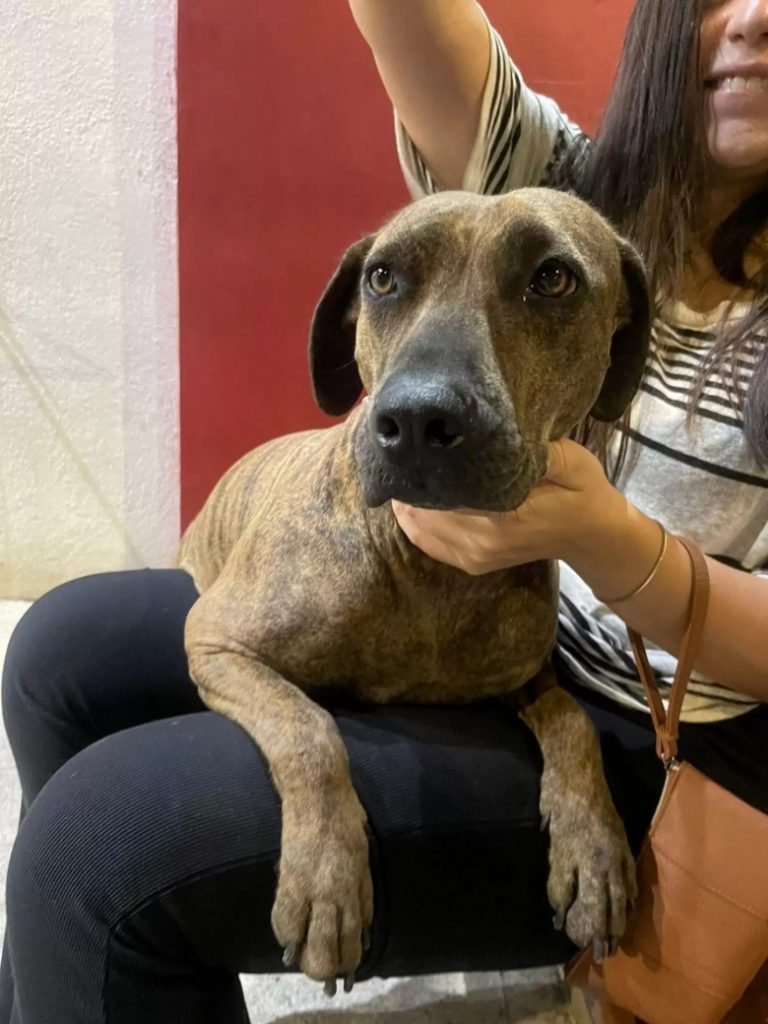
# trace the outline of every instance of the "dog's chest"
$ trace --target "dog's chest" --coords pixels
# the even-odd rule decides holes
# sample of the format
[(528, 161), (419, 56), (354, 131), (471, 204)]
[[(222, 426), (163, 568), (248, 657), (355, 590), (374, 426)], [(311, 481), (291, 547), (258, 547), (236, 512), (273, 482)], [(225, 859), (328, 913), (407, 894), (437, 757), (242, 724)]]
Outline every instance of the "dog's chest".
[(537, 672), (551, 645), (553, 626), (552, 606), (543, 589), (535, 587), (496, 597), (480, 596), (460, 601), (447, 594), (431, 593), (419, 595), (415, 601), (404, 601), (398, 613), (383, 616), (380, 626), (371, 631), (371, 646), (359, 658), (359, 675), (351, 672), (350, 685), (359, 696), (376, 701), (455, 702), (475, 700), (516, 689)]
[(510, 573), (476, 580), (443, 568), (418, 580), (338, 574), (336, 587), (323, 586), (300, 614), (271, 615), (269, 635), (261, 639), (268, 649), (263, 652), (286, 676), (308, 690), (325, 686), (342, 687), (370, 701), (463, 702), (511, 691), (534, 676), (553, 644), (556, 618), (556, 578), (552, 566), (538, 562)]

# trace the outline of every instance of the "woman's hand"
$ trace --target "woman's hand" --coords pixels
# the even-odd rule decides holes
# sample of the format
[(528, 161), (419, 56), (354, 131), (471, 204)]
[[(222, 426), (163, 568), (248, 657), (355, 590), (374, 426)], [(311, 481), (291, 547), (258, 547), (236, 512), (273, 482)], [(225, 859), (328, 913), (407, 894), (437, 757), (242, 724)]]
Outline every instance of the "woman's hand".
[(471, 575), (479, 575), (542, 559), (561, 559), (569, 561), (600, 542), (606, 531), (626, 520), (627, 502), (609, 483), (598, 460), (582, 446), (569, 439), (550, 443), (547, 469), (543, 478), (520, 507), (509, 513), (476, 512), (471, 510), (449, 512), (419, 509), (393, 501), (392, 506), (399, 525), (410, 541), (432, 558), (456, 567)]

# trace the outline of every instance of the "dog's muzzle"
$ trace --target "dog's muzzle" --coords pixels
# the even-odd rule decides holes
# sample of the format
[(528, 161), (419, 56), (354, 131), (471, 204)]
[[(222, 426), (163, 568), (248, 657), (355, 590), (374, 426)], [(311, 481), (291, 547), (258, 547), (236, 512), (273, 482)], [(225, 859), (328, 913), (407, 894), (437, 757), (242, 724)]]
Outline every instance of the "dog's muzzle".
[(371, 507), (395, 499), (422, 507), (445, 509), (464, 507), (499, 510), (516, 507), (521, 484), (526, 494), (533, 481), (525, 470), (529, 462), (514, 425), (495, 412), (489, 403), (478, 399), (465, 385), (448, 379), (400, 374), (383, 385), (368, 401), (356, 442), (356, 459), (366, 502)]

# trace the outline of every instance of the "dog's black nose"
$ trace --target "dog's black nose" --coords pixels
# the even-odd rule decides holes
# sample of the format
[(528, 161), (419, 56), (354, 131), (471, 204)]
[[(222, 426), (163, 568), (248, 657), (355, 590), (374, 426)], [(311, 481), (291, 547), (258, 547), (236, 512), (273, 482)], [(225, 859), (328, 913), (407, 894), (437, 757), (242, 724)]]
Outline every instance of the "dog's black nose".
[(375, 398), (372, 414), (372, 427), (377, 444), (392, 457), (414, 455), (437, 456), (464, 443), (473, 428), (473, 417), (471, 405), (454, 389), (441, 384), (431, 383), (415, 385), (404, 382), (387, 387)]

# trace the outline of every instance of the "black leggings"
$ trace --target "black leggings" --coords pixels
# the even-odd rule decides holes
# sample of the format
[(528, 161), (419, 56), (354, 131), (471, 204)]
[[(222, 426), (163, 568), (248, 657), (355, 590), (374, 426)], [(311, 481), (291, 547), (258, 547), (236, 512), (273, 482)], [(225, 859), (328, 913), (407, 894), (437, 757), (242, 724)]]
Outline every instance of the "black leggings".
[[(281, 971), (281, 958), (269, 924), (280, 832), (280, 806), (260, 752), (239, 726), (205, 709), (190, 682), (182, 642), (184, 619), (196, 596), (190, 577), (177, 570), (148, 570), (87, 577), (57, 588), (30, 608), (11, 639), (3, 679), (4, 718), (22, 784), (24, 815), (9, 867), (7, 898), (8, 922), (0, 1004), (0, 1024), (168, 1024), (233, 1024), (248, 1020), (236, 974)], [(562, 962), (574, 951), (565, 936), (553, 930), (546, 896), (547, 838), (538, 825), (540, 755), (533, 737), (512, 711), (491, 702), (461, 707), (331, 707), (349, 752), (353, 782), (369, 816), (375, 901), (374, 937), (359, 977), (527, 967)], [(608, 779), (634, 848), (647, 827), (663, 781), (647, 719), (580, 690), (577, 695), (600, 732)], [(731, 722), (685, 728), (682, 749), (690, 759), (756, 804), (766, 805), (768, 717), (764, 706)]]

